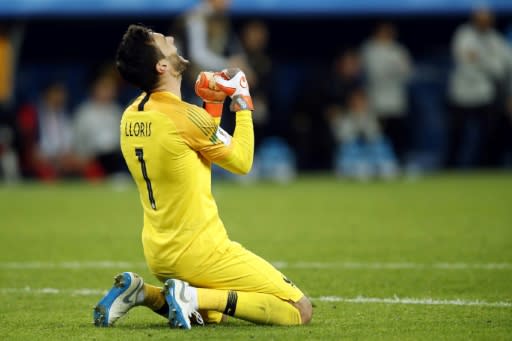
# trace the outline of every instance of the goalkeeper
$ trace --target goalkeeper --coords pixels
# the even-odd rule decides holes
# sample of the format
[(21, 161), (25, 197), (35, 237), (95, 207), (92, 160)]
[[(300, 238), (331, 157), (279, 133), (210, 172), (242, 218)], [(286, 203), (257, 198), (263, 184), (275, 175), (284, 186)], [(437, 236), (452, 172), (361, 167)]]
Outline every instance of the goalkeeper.
[[(124, 79), (141, 89), (143, 93), (125, 110), (121, 122), (121, 149), (131, 174), (137, 186), (144, 213), (142, 240), (145, 258), (150, 271), (164, 284), (163, 288), (147, 284), (135, 273), (125, 272), (116, 276), (114, 285), (94, 308), (93, 317), (96, 326), (111, 326), (134, 306), (145, 306), (168, 319), (171, 327), (189, 329), (192, 323), (217, 323), (231, 316), (256, 323), (279, 325), (298, 325), (308, 323), (312, 315), (312, 304), (293, 283), (266, 261), (229, 239), (219, 215), (211, 190), (211, 164), (215, 163), (233, 173), (244, 174), (249, 172), (252, 164), (254, 143), (252, 117), (253, 105), (244, 73), (236, 68), (214, 73), (201, 72), (196, 83), (196, 93), (205, 101), (203, 109), (182, 101), (180, 89), (182, 75), (189, 62), (178, 54), (172, 37), (166, 37), (140, 25), (130, 25), (118, 48), (116, 60), (118, 70)], [(236, 112), (236, 127), (232, 137), (218, 126), (225, 96), (231, 96), (231, 111)]]

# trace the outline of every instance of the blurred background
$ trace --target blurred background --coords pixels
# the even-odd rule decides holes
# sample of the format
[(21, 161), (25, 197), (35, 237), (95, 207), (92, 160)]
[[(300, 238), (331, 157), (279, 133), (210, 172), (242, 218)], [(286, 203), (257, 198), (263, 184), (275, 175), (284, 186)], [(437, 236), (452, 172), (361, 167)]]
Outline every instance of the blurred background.
[[(290, 180), (300, 172), (322, 172), (360, 180), (397, 178), (450, 169), (511, 169), (512, 163), (512, 0), (473, 1), (469, 0), (367, 0), (321, 0), (311, 1), (289, 0), (165, 0), (18, 0), (0, 2), (0, 175), (5, 181), (75, 179), (101, 180), (128, 174), (119, 150), (119, 120), (124, 108), (138, 92), (119, 78), (114, 63), (117, 46), (129, 23), (142, 23), (177, 40), (180, 52), (192, 62), (183, 82), (183, 99), (201, 105), (193, 92), (193, 83), (199, 70), (217, 70), (236, 65), (246, 71), (255, 103), (256, 160), (250, 179)], [(231, 133), (234, 126), (233, 115), (224, 114), (222, 125)], [(218, 177), (229, 176), (216, 169)]]

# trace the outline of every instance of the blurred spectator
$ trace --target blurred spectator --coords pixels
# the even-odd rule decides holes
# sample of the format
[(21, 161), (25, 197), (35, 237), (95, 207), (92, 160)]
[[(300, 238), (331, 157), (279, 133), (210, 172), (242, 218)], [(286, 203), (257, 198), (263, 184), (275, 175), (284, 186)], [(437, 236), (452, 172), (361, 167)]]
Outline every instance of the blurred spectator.
[(19, 24), (10, 24), (0, 23), (0, 70), (2, 70), (0, 73), (0, 119), (5, 118), (2, 116), (10, 115), (14, 100), (15, 92), (15, 76), (17, 65), (18, 53), (24, 33), (24, 27)]
[(203, 0), (196, 8), (188, 13), (185, 18), (186, 26), (188, 49), (188, 55), (193, 63), (197, 64), (202, 70), (220, 70), (229, 66), (246, 66), (246, 62), (245, 55), (239, 41), (232, 31), (231, 23), (227, 13), (231, 0)]
[(503, 145), (504, 150), (503, 157), (503, 162), (505, 167), (512, 168), (512, 88), (509, 98), (507, 108), (507, 113), (503, 127), (503, 134), (504, 138)]
[(14, 86), (13, 82), (14, 74), (14, 49), (9, 33), (8, 28), (0, 24), (0, 68), (3, 72), (0, 72), (0, 114), (4, 113), (9, 103), (10, 103), (14, 93)]
[[(296, 150), (298, 169), (324, 169), (332, 167), (332, 161), (335, 148), (335, 139), (330, 129), (331, 118), (338, 113), (346, 109), (346, 102), (349, 92), (360, 88), (362, 75), (360, 57), (356, 50), (348, 49), (335, 54), (332, 64), (318, 62), (308, 65), (312, 68), (306, 71), (303, 66), (299, 71), (299, 77), (293, 78), (287, 77), (286, 82), (287, 89), (291, 88), (295, 93), (292, 107), (293, 115), (291, 123), (291, 141)], [(299, 85), (294, 88), (292, 82)]]
[[(348, 104), (347, 101), (349, 96), (353, 91), (362, 89), (362, 71), (360, 55), (356, 49), (348, 48), (337, 53), (332, 63), (327, 69), (320, 73), (321, 77), (320, 79), (307, 82), (307, 90), (302, 97), (301, 102), (306, 103), (311, 102), (311, 104), (305, 106), (312, 116), (309, 122), (304, 122), (303, 126), (310, 127), (309, 134), (302, 139), (305, 147), (310, 148), (315, 143), (311, 150), (315, 163), (324, 162), (326, 167), (331, 167), (334, 153), (335, 155), (336, 146), (339, 142), (331, 126), (333, 119), (343, 114), (347, 109)], [(321, 89), (321, 93), (317, 93), (311, 88), (310, 84), (318, 84)], [(322, 155), (321, 151), (325, 151), (323, 156), (326, 160), (323, 162), (319, 159)], [(319, 118), (316, 111), (321, 110), (323, 116)], [(318, 135), (318, 131), (325, 131), (325, 134)], [(305, 100), (309, 97), (314, 99)], [(314, 123), (316, 127), (312, 127)]]
[(338, 143), (351, 143), (361, 139), (367, 142), (375, 141), (381, 137), (381, 130), (378, 121), (370, 111), (366, 94), (363, 89), (356, 89), (347, 95), (347, 102), (346, 109), (338, 112), (331, 117), (331, 128), (333, 129), (333, 133)]
[(17, 182), (19, 178), (18, 159), (17, 155), (12, 146), (13, 136), (13, 131), (7, 126), (0, 126), (0, 178), (3, 178), (6, 183), (10, 183)]
[[(244, 70), (248, 81), (252, 81), (257, 77), (249, 66), (241, 43), (233, 29), (228, 11), (232, 0), (201, 0), (196, 6), (175, 21), (172, 30), (171, 35), (176, 37), (176, 44), (182, 55), (190, 59), (190, 64), (183, 75), (182, 96), (188, 101), (197, 105), (202, 105), (201, 99), (196, 96), (193, 90), (196, 78), (200, 71), (218, 71), (230, 67), (238, 67)], [(235, 119), (233, 115), (225, 114), (229, 112), (228, 105), (225, 105), (221, 125), (227, 131), (232, 133), (235, 125)]]
[(408, 130), (405, 123), (408, 107), (407, 85), (411, 72), (411, 63), (409, 54), (406, 48), (396, 41), (397, 32), (394, 26), (389, 23), (381, 23), (377, 27), (372, 38), (365, 43), (362, 48), (362, 53), (364, 69), (367, 80), (367, 88), (370, 104), (378, 119), (386, 136), (390, 138), (393, 148), (400, 160), (403, 160), (408, 144)]
[(338, 150), (335, 161), (337, 174), (360, 179), (365, 180), (372, 176), (376, 175), (385, 178), (390, 178), (396, 176), (397, 172), (396, 159), (393, 152), (382, 133), (378, 122), (375, 116), (371, 111), (366, 94), (362, 89), (356, 89), (347, 95), (347, 103), (346, 110), (339, 111), (330, 117), (331, 128), (338, 144)]
[(247, 53), (247, 60), (249, 65), (258, 77), (249, 79), (249, 83), (254, 104), (257, 109), (253, 113), (253, 118), (255, 134), (255, 142), (257, 146), (265, 135), (265, 126), (267, 122), (269, 114), (269, 91), (272, 78), (272, 61), (266, 50), (268, 43), (268, 30), (265, 24), (260, 21), (251, 21), (243, 27), (242, 34), (242, 43), (244, 48)]
[(57, 80), (48, 84), (42, 91), (40, 101), (35, 105), (29, 103), (22, 106), (17, 117), (21, 140), (20, 152), (22, 169), (25, 175), (43, 180), (54, 180), (63, 176), (81, 175), (89, 170), (94, 173), (94, 169), (88, 169), (84, 163), (72, 153), (72, 130), (67, 105), (68, 91), (64, 84)]
[(496, 165), (501, 157), (503, 145), (502, 123), (508, 123), (506, 112), (507, 100), (510, 96), (512, 61), (512, 53), (510, 47), (502, 35), (494, 29), (494, 15), (486, 9), (479, 9), (473, 15), (470, 22), (460, 26), (455, 33), (452, 44), (452, 50), (455, 62), (455, 68), (451, 76), (449, 93), (453, 111), (450, 136), (449, 164), (463, 167)]
[(178, 37), (177, 41), (178, 47), (182, 50), (181, 54), (188, 57), (191, 63), (184, 78), (185, 81), (194, 82), (198, 73), (203, 70), (214, 71), (218, 71), (228, 67), (240, 67), (246, 73), (248, 80), (252, 79), (255, 75), (249, 67), (240, 42), (234, 33), (231, 26), (231, 22), (227, 12), (230, 6), (231, 0), (202, 0), (198, 5), (188, 12), (181, 18), (177, 20), (172, 30), (174, 35)]
[(350, 49), (341, 53), (335, 58), (331, 75), (326, 91), (327, 95), (327, 102), (326, 113), (328, 118), (345, 109), (348, 105), (347, 100), (350, 94), (356, 90), (360, 90), (362, 83), (362, 73), (360, 56), (356, 50)]
[(89, 98), (79, 105), (74, 115), (73, 129), (74, 133), (74, 148), (80, 158), (89, 162), (95, 162), (101, 167), (102, 171), (105, 175), (111, 175), (123, 171), (125, 167), (124, 161), (122, 157), (119, 144), (120, 138), (120, 122), (123, 109), (116, 101), (118, 88), (117, 78), (113, 72), (102, 72), (92, 83)]
[(23, 26), (16, 24), (12, 24), (0, 23), (0, 122), (0, 177), (2, 177), (8, 182), (12, 182), (17, 180), (19, 176), (17, 155), (13, 147), (14, 133), (13, 128), (15, 97), (15, 76), (18, 52), (24, 31)]

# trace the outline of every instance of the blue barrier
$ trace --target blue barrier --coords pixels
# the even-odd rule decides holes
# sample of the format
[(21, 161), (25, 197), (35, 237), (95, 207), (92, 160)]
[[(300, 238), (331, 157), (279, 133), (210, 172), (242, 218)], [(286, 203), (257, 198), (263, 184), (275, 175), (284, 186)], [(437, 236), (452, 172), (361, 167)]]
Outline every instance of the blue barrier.
[[(441, 14), (449, 14), (467, 12), (478, 6), (484, 4), (495, 11), (506, 12), (512, 12), (512, 0), (488, 0), (484, 2), (477, 0), (404, 0), (400, 1), (392, 0), (317, 0), (313, 2), (305, 0), (233, 0), (231, 10), (233, 14), (299, 15), (346, 14), (416, 14), (420, 13)], [(199, 0), (90, 0), (86, 1), (74, 0), (19, 0), (13, 1), (1, 0), (0, 5), (0, 17), (29, 16), (38, 16), (51, 15), (55, 16), (66, 15), (88, 16), (101, 15), (121, 16), (130, 15), (166, 15), (180, 13), (196, 4)]]

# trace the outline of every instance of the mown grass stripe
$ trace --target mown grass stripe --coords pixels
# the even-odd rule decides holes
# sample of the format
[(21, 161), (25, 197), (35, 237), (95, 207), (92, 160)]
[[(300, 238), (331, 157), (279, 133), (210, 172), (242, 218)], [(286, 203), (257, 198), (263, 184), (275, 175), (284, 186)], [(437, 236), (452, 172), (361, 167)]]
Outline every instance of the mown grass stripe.
[[(271, 263), (277, 268), (282, 269), (348, 269), (379, 270), (402, 270), (406, 269), (417, 270), (429, 269), (446, 270), (512, 270), (512, 263), (466, 263), (460, 262), (450, 263), (446, 262), (429, 264), (427, 263), (402, 262), (295, 262), (275, 261)], [(114, 261), (65, 261), (59, 262), (37, 261), (25, 261), (21, 262), (0, 262), (0, 269), (22, 270), (27, 269), (86, 269), (93, 268), (114, 269), (121, 268), (126, 269), (139, 268), (146, 268), (146, 264), (142, 262)]]

